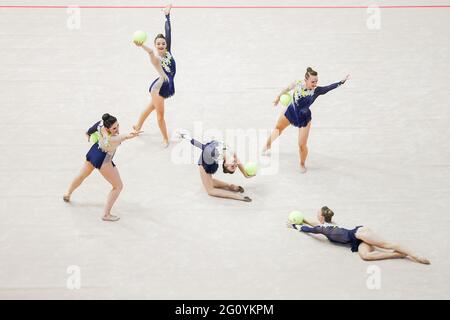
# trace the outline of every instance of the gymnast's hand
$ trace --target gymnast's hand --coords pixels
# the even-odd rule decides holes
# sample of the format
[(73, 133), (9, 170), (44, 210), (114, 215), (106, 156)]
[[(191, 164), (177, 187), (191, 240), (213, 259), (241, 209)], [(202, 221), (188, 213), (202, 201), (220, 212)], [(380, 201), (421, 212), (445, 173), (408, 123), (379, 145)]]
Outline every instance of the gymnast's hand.
[(341, 80), (341, 83), (344, 84), (350, 77), (350, 75), (348, 75), (344, 78), (346, 79)]
[(172, 7), (172, 4), (170, 4), (166, 6), (163, 10), (163, 11), (166, 16), (169, 15)]
[(295, 229), (292, 222), (288, 220), (286, 223), (286, 227), (289, 228)]
[(279, 94), (273, 102), (274, 106), (277, 106), (280, 100), (280, 97)]
[(134, 138), (138, 136), (145, 131), (133, 131), (127, 135), (126, 138), (126, 139), (130, 139)]

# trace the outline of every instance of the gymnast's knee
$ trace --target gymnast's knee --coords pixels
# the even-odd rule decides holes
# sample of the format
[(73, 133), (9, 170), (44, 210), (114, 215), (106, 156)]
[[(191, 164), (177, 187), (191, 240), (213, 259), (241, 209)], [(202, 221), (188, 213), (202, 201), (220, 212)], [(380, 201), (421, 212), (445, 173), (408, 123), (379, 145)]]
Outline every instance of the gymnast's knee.
[(278, 125), (275, 127), (275, 131), (278, 131), (279, 135), (280, 134), (283, 132), (284, 128), (282, 126)]
[(208, 195), (215, 197), (219, 196), (218, 195), (218, 193), (216, 189), (216, 188), (210, 188), (206, 190)]
[(368, 252), (359, 252), (359, 254), (362, 260), (367, 261), (371, 261), (373, 260), (373, 256)]
[(373, 259), (370, 255), (369, 253), (360, 253), (359, 255), (361, 258), (362, 259), (365, 261), (372, 261)]
[(116, 191), (121, 192), (123, 189), (123, 183), (122, 182), (115, 184), (114, 186), (113, 184), (113, 189)]

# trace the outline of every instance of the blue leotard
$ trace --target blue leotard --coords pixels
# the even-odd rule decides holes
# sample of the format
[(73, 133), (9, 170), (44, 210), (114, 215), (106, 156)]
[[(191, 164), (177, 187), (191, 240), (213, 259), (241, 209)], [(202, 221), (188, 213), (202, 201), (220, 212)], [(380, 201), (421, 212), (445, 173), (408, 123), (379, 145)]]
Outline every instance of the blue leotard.
[(229, 146), (224, 143), (225, 142), (213, 140), (205, 144), (203, 144), (195, 139), (191, 139), (191, 144), (197, 147), (203, 151), (199, 159), (198, 163), (199, 167), (201, 165), (208, 174), (212, 174), (216, 173), (219, 167), (219, 162), (225, 161), (225, 157), (232, 157), (233, 153), (229, 147)]
[(168, 98), (174, 95), (175, 93), (174, 79), (176, 72), (176, 64), (171, 52), (171, 34), (170, 15), (166, 15), (165, 30), (165, 35), (167, 47), (167, 51), (164, 57), (161, 58), (161, 65), (163, 70), (167, 76), (168, 80), (165, 80), (160, 77), (154, 80), (149, 89), (149, 93), (153, 90), (158, 91), (159, 95), (164, 98)]
[(296, 225), (293, 225), (295, 229), (307, 233), (321, 234), (325, 236), (332, 242), (344, 244), (350, 244), (352, 252), (358, 252), (358, 247), (363, 242), (355, 237), (356, 231), (363, 226), (358, 226), (351, 230), (347, 229), (331, 224), (327, 224), (311, 227), (303, 225), (298, 229)]
[[(97, 142), (92, 145), (90, 149), (86, 155), (86, 160), (90, 162), (95, 168), (100, 169), (102, 165), (106, 162), (111, 161), (112, 165), (115, 166), (114, 161), (113, 163), (112, 159), (114, 155), (110, 155), (106, 152), (102, 150)], [(99, 124), (100, 126), (101, 121), (98, 121), (92, 126), (87, 130), (86, 134), (90, 136), (94, 133), (100, 130)]]
[(219, 167), (218, 160), (219, 162), (219, 157), (220, 153), (218, 149), (219, 142), (214, 140), (207, 143), (208, 144), (203, 144), (195, 139), (191, 139), (191, 144), (201, 149), (202, 153), (197, 164), (202, 166), (208, 174), (212, 174), (216, 173)]
[(317, 87), (313, 90), (306, 89), (304, 83), (298, 80), (294, 93), (293, 102), (290, 104), (284, 114), (291, 124), (297, 127), (306, 127), (312, 119), (310, 107), (317, 98), (318, 96), (323, 95), (332, 90), (343, 84), (343, 81), (339, 82), (323, 87)]

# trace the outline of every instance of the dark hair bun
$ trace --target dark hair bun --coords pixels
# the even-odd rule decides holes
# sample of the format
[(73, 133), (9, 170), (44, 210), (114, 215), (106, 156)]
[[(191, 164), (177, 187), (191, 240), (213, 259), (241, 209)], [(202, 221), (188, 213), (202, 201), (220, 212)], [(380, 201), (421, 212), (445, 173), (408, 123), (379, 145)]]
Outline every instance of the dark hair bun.
[(109, 129), (117, 120), (117, 118), (113, 116), (108, 113), (104, 113), (106, 114), (103, 114), (102, 118), (104, 126)]
[(305, 74), (305, 79), (308, 79), (310, 75), (311, 76), (316, 76), (318, 75), (317, 71), (314, 70), (310, 67), (308, 67)]

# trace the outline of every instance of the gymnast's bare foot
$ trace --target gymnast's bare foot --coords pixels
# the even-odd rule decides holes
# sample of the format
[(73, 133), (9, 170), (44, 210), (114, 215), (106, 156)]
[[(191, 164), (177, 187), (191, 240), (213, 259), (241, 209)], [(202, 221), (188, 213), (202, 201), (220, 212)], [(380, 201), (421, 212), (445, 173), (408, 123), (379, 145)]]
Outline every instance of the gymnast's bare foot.
[(115, 222), (121, 219), (120, 218), (120, 217), (114, 215), (108, 214), (110, 215), (103, 216), (102, 219), (104, 221)]
[(422, 264), (426, 264), (428, 265), (432, 263), (427, 259), (423, 257), (419, 256), (412, 256), (411, 258), (416, 261)]
[(307, 172), (307, 170), (304, 164), (301, 164), (300, 167), (300, 172), (303, 174)]
[(242, 193), (244, 192), (244, 188), (240, 186), (238, 186), (231, 184), (229, 188), (232, 191)]

